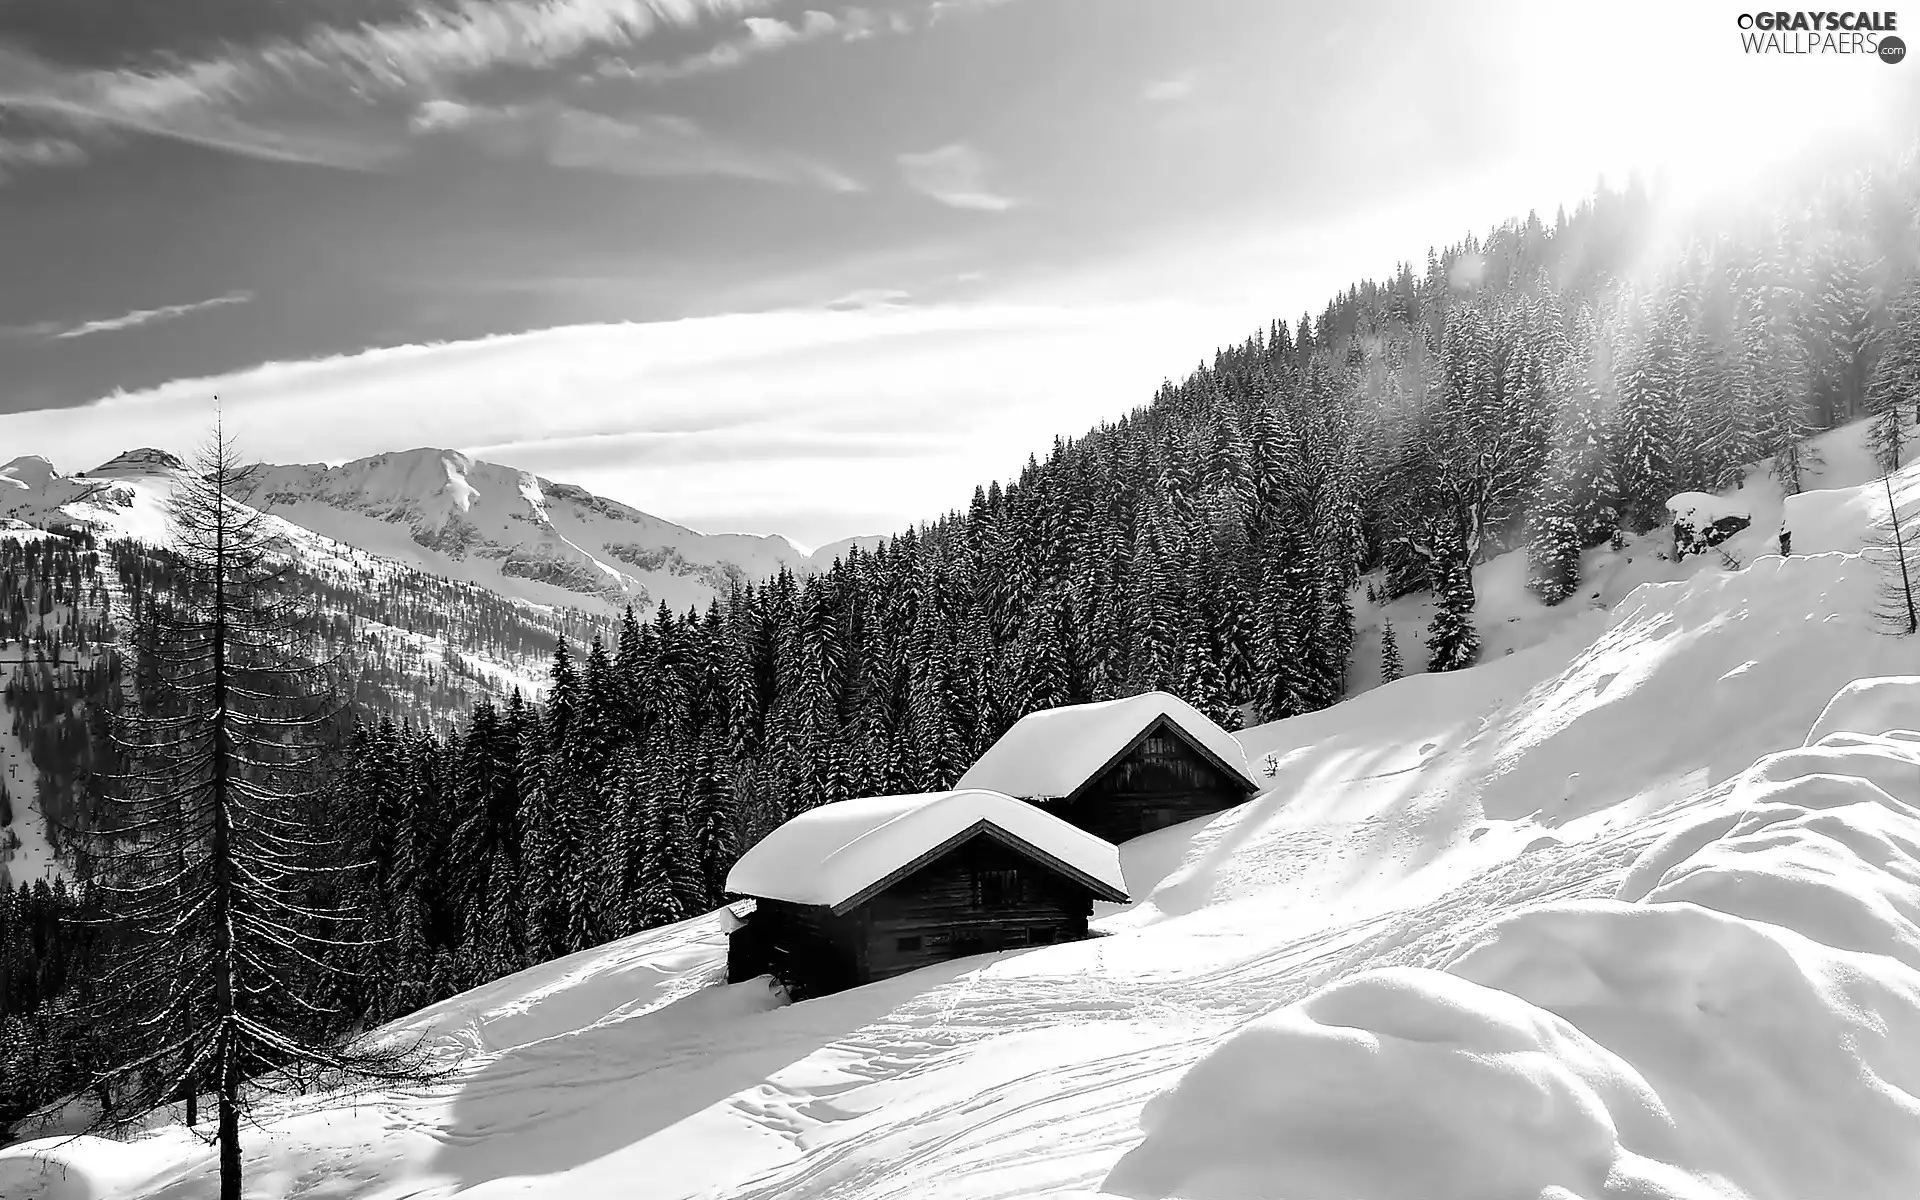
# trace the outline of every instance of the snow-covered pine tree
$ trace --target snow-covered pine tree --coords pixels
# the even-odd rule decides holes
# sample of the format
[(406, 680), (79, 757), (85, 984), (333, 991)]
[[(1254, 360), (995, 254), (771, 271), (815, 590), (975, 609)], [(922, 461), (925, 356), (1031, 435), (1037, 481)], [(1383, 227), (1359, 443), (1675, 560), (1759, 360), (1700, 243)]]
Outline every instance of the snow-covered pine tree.
[(1173, 583), (1169, 577), (1169, 554), (1162, 526), (1165, 504), (1154, 503), (1142, 515), (1129, 566), (1129, 592), (1127, 608), (1130, 628), (1127, 683), (1129, 693), (1164, 688), (1173, 682), (1178, 666), (1178, 634)]
[(1064, 601), (1057, 593), (1049, 593), (1036, 603), (1030, 625), (1015, 650), (1018, 704), (1021, 714), (1056, 707), (1072, 701), (1066, 629), (1062, 612)]
[(1381, 668), (1381, 683), (1390, 683), (1402, 677), (1404, 669), (1396, 635), (1391, 622), (1383, 617), (1382, 621)]
[[(738, 824), (733, 791), (723, 773), (722, 748), (716, 735), (707, 734), (696, 745), (692, 763), (691, 798), (689, 815), (692, 856), (703, 887), (702, 908), (718, 903), (723, 893), (725, 876), (739, 853)], [(876, 790), (869, 787), (860, 794), (885, 794), (885, 787)]]
[(1572, 594), (1578, 584), (1583, 540), (1574, 516), (1572, 489), (1563, 471), (1550, 471), (1544, 479), (1536, 507), (1529, 513), (1527, 549), (1529, 569), (1528, 586), (1548, 605), (1558, 604)]
[(1747, 464), (1759, 457), (1754, 438), (1751, 377), (1745, 374), (1736, 326), (1736, 304), (1724, 264), (1710, 257), (1698, 290), (1698, 304), (1687, 340), (1688, 353), (1684, 367), (1687, 395), (1691, 410), (1686, 423), (1701, 472), (1697, 485), (1707, 491), (1721, 491), (1740, 485)]
[(684, 862), (684, 846), (676, 844), (677, 823), (671, 815), (672, 797), (662, 790), (665, 782), (657, 760), (649, 760), (643, 771), (644, 778), (642, 808), (644, 834), (640, 849), (637, 884), (637, 901), (641, 927), (649, 928), (678, 921), (687, 915), (677, 882), (683, 877), (677, 858)]
[(1569, 512), (1583, 546), (1599, 542), (1620, 525), (1619, 492), (1609, 427), (1595, 373), (1593, 318), (1583, 307), (1569, 321), (1569, 355), (1550, 378), (1550, 386), (1559, 394), (1558, 417), (1549, 469), (1557, 465), (1562, 486), (1566, 489)]
[(1817, 430), (1810, 413), (1809, 394), (1811, 375), (1800, 315), (1803, 298), (1793, 285), (1796, 271), (1776, 246), (1751, 274), (1741, 324), (1744, 368), (1751, 382), (1758, 453), (1772, 459), (1772, 473), (1790, 495), (1803, 491), (1808, 469), (1819, 464), (1807, 441)]
[(1879, 349), (1867, 393), (1867, 408), (1874, 415), (1869, 438), (1877, 461), (1883, 471), (1897, 470), (1905, 440), (1912, 436), (1905, 431), (1906, 414), (1910, 412), (1920, 422), (1920, 279), (1915, 279), (1890, 301), (1887, 310), (1888, 327), (1880, 340)]
[(1236, 710), (1228, 698), (1220, 665), (1221, 654), (1217, 634), (1207, 622), (1201, 620), (1187, 631), (1182, 649), (1182, 673), (1178, 694), (1211, 719), (1229, 728), (1237, 727)]
[(1480, 647), (1479, 635), (1473, 620), (1475, 601), (1470, 568), (1456, 546), (1452, 552), (1439, 559), (1440, 579), (1435, 589), (1434, 610), (1427, 637), (1429, 655), (1428, 670), (1434, 672), (1457, 670), (1472, 666), (1477, 659)]
[(1627, 340), (1621, 355), (1620, 400), (1616, 445), (1618, 456), (1617, 471), (1624, 519), (1636, 532), (1650, 529), (1662, 520), (1666, 500), (1673, 494), (1672, 423), (1680, 405), (1678, 399), (1680, 366), (1664, 309), (1649, 306), (1622, 335)]

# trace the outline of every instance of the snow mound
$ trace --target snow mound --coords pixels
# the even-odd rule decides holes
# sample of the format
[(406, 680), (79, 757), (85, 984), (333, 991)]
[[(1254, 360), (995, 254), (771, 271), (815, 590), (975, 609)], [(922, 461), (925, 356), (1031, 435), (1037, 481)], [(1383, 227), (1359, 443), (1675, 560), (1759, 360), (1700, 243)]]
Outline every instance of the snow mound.
[[(1612, 899), (1525, 905), (1489, 925), (1434, 969), (1380, 968), (1339, 981), (1225, 1039), (1142, 1112), (1146, 1140), (1116, 1165), (1105, 1186), (1123, 1197), (1225, 1200), (1257, 1196), (1365, 1196), (1367, 1200), (1700, 1199), (1711, 1196), (1843, 1196), (1882, 1200), (1910, 1197), (1920, 1174), (1920, 738), (1836, 731), (1816, 745), (1777, 752), (1685, 812), (1686, 824), (1643, 851)], [(1908, 679), (1858, 691), (1920, 690)]]
[(727, 892), (808, 905), (834, 906), (845, 902), (898, 869), (977, 826), (989, 826), (1061, 862), (1112, 890), (1109, 900), (1125, 899), (1126, 887), (1116, 847), (1032, 805), (997, 792), (974, 788), (944, 792), (848, 800), (826, 805), (794, 817), (758, 843), (737, 861), (726, 879)]
[(1028, 714), (1006, 731), (957, 782), (961, 788), (983, 788), (1029, 799), (1067, 796), (1075, 791), (1161, 717), (1169, 719), (1256, 791), (1262, 786), (1250, 770), (1244, 748), (1237, 739), (1180, 698), (1164, 692), (1154, 691), (1116, 700), (1054, 708)]
[(1700, 492), (1685, 492), (1667, 500), (1666, 509), (1675, 519), (1688, 521), (1701, 528), (1727, 518), (1752, 519), (1752, 505), (1739, 497), (1726, 497)]
[(1683, 558), (1721, 544), (1753, 523), (1751, 506), (1739, 500), (1698, 492), (1686, 492), (1673, 497), (1666, 504), (1671, 515), (1676, 558)]
[(1839, 691), (1827, 705), (1806, 738), (1805, 744), (1812, 747), (1836, 733), (1866, 734), (1877, 731), (1920, 730), (1920, 675), (1855, 680)]
[(1347, 979), (1286, 1010), (1248, 1024), (1195, 1066), (1174, 1089), (1148, 1103), (1140, 1120), (1148, 1140), (1116, 1164), (1103, 1190), (1133, 1200), (1221, 1200), (1267, 1196), (1365, 1197), (1369, 1200), (1501, 1200), (1553, 1195), (1597, 1195), (1630, 1145), (1661, 1159), (1676, 1153), (1673, 1118), (1628, 1065), (1567, 1022), (1511, 995), (1438, 972), (1393, 967)]
[(1911, 464), (1887, 480), (1875, 479), (1856, 486), (1809, 491), (1784, 498), (1782, 528), (1791, 533), (1793, 551), (1798, 554), (1833, 552), (1855, 552), (1877, 540), (1889, 514), (1889, 482), (1893, 500), (1906, 530), (1920, 508), (1920, 473)]

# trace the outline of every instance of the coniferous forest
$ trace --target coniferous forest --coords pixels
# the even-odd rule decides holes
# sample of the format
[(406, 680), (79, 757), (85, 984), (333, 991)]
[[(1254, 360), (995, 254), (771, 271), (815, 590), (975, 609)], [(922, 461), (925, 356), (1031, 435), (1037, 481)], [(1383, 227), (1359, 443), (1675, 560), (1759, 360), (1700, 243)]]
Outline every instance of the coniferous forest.
[[(1122, 417), (1030, 457), (1014, 480), (977, 488), (967, 505), (801, 581), (788, 574), (738, 587), (702, 611), (634, 614), (584, 641), (558, 641), (543, 701), (483, 699), (450, 731), (364, 711), (325, 775), (326, 809), (364, 869), (341, 873), (365, 925), (330, 1002), (367, 1026), (531, 964), (714, 908), (738, 853), (793, 814), (848, 797), (946, 788), (1011, 722), (1036, 709), (1165, 688), (1230, 727), (1318, 710), (1342, 698), (1354, 641), (1353, 593), (1365, 575), (1384, 597), (1430, 589), (1437, 607), (1421, 641), (1389, 642), (1389, 679), (1403, 661), (1451, 671), (1477, 661), (1473, 567), (1497, 554), (1524, 549), (1532, 588), (1549, 604), (1573, 594), (1584, 548), (1660, 524), (1675, 492), (1729, 488), (1762, 459), (1789, 493), (1804, 486), (1816, 432), (1871, 414), (1883, 457), (1920, 406), (1920, 157), (1897, 162), (1807, 185), (1771, 207), (1713, 219), (1710, 235), (1677, 227), (1646, 188), (1602, 189), (1572, 212), (1509, 222), (1337, 295), (1322, 311), (1262, 327)], [(69, 918), (89, 904), (85, 886), (23, 889), (0, 905), (0, 1122), (74, 1089), (101, 1048), (63, 1015), (88, 978), (92, 945)]]

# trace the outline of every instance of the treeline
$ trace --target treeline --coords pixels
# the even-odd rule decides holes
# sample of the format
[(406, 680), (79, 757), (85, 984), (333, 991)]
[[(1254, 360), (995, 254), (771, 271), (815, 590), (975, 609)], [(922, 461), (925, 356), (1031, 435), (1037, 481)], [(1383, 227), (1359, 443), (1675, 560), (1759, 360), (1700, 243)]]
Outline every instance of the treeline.
[(597, 639), (578, 666), (562, 642), (555, 656), (547, 703), (536, 709), (514, 693), (503, 707), (482, 698), (465, 727), (444, 737), (386, 722), (357, 728), (326, 806), (345, 826), (354, 860), (368, 865), (351, 900), (366, 922), (361, 940), (372, 944), (340, 964), (358, 992), (341, 998), (342, 1007), (380, 1021), (526, 966), (713, 908), (744, 833), (729, 753), (730, 692), (724, 661), (706, 653), (719, 639), (686, 632), (720, 616), (716, 605), (705, 618), (638, 623), (629, 611), (614, 652)]
[[(525, 664), (537, 678), (556, 636), (582, 643), (607, 622), (581, 610), (543, 608), (513, 601), (476, 585), (425, 575), (409, 569), (358, 561), (362, 552), (355, 551), (348, 563), (297, 559), (292, 578), (323, 614), (317, 636), (340, 668), (342, 686), (354, 707), (371, 721), (386, 716), (446, 728), (465, 716), (477, 696), (505, 697), (500, 671), (483, 662)], [(127, 596), (165, 594), (176, 585), (177, 563), (168, 550), (131, 542), (117, 542), (109, 549), (114, 569)]]

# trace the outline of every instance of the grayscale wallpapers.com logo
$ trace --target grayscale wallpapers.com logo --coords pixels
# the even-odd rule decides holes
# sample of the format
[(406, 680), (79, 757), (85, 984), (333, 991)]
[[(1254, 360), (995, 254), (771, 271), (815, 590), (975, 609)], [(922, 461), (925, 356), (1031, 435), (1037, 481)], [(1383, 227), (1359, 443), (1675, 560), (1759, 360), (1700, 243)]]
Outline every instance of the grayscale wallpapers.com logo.
[(1904, 61), (1907, 47), (1897, 33), (1897, 12), (1882, 12), (1776, 12), (1742, 13), (1736, 18), (1743, 49), (1747, 54), (1800, 55), (1851, 55), (1876, 57), (1888, 65)]

